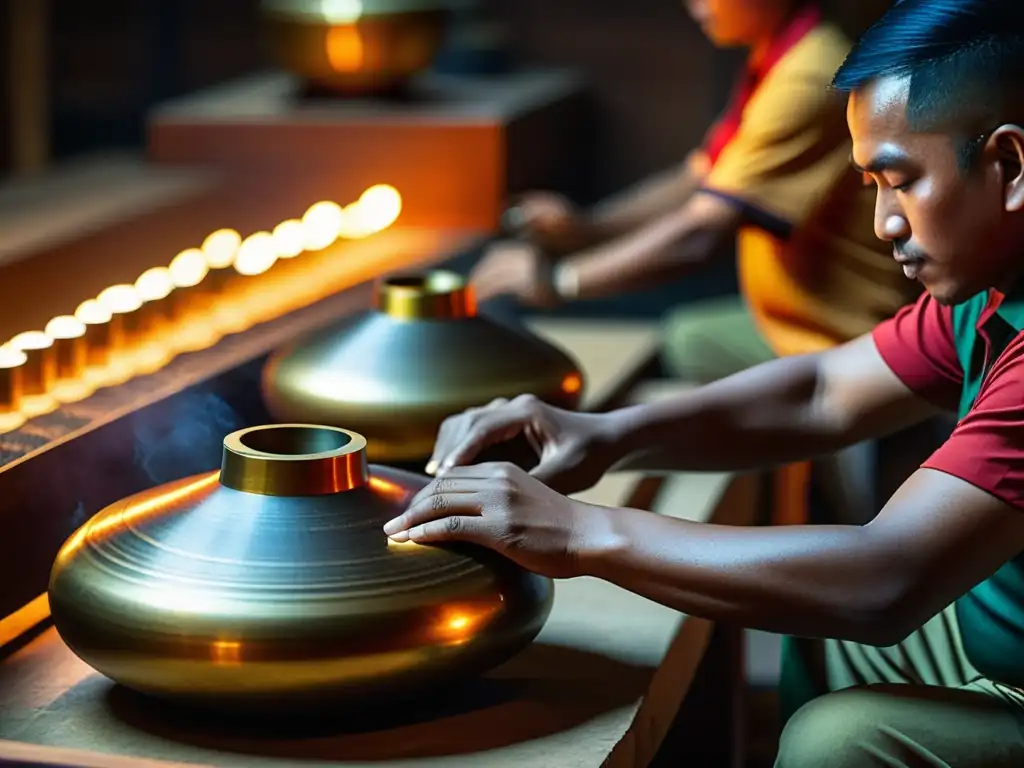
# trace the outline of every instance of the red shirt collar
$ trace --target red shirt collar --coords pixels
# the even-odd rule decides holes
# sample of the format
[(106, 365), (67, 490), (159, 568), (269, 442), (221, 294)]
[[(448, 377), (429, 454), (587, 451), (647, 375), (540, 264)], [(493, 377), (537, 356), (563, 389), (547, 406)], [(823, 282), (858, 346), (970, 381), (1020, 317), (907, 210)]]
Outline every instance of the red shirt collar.
[(704, 152), (713, 165), (740, 128), (744, 110), (760, 84), (779, 61), (809, 33), (821, 23), (822, 15), (818, 2), (808, 2), (802, 6), (776, 35), (765, 54), (756, 67), (748, 65), (735, 88), (727, 111), (711, 129), (704, 143)]
[(776, 64), (810, 32), (821, 23), (822, 17), (821, 8), (817, 2), (808, 2), (797, 11), (785, 26), (778, 31), (761, 61), (756, 66), (749, 69), (759, 82), (773, 69)]

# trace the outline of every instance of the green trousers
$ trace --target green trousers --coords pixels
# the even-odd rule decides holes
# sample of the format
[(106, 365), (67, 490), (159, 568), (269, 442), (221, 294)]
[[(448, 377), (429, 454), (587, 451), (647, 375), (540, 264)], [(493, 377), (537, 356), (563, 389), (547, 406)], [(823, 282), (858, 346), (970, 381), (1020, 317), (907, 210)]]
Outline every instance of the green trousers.
[(708, 383), (775, 358), (774, 352), (761, 338), (741, 298), (730, 296), (688, 304), (670, 313), (664, 324), (662, 357), (666, 366), (672, 374), (686, 381), (697, 383)]
[(973, 668), (964, 653), (954, 609), (952, 605), (898, 645), (881, 648), (834, 640), (818, 641), (786, 639), (782, 686), (784, 716), (789, 714), (781, 739), (776, 768), (942, 768), (1006, 768), (1024, 766), (1024, 693), (984, 678)]
[[(980, 677), (965, 658), (954, 613), (951, 607), (899, 645), (888, 648), (868, 647), (849, 642), (785, 639), (780, 697), (785, 725), (776, 768), (938, 767), (993, 768), (1024, 765), (1024, 694)], [(663, 356), (667, 368), (675, 375), (692, 382), (707, 383), (776, 357), (759, 335), (741, 300), (731, 297), (687, 305), (672, 313), (665, 322)], [(894, 467), (901, 481), (925, 458), (907, 450), (907, 467)], [(839, 513), (832, 522), (866, 522), (862, 508), (851, 516)], [(829, 507), (850, 506), (840, 493), (827, 493)], [(839, 485), (849, 489), (858, 483), (849, 480)]]

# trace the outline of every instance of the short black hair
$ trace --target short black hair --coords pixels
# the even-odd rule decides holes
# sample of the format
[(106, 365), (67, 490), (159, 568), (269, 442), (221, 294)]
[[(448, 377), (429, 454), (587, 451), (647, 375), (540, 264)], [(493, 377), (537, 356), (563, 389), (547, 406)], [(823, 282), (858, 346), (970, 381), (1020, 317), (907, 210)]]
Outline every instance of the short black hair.
[(907, 77), (911, 83), (906, 115), (914, 130), (946, 130), (955, 136), (962, 164), (969, 167), (983, 143), (983, 134), (1016, 117), (1009, 110), (1020, 105), (1024, 84), (1024, 0), (900, 0), (860, 38), (834, 77), (833, 88), (849, 94), (883, 77)]

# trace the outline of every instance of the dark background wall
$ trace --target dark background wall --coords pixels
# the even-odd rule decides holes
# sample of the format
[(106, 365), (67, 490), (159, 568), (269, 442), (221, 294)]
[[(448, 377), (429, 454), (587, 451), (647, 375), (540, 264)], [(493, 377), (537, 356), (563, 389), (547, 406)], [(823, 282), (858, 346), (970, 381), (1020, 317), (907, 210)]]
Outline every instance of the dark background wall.
[[(514, 57), (519, 63), (575, 68), (590, 76), (595, 154), (592, 172), (582, 196), (592, 201), (680, 160), (694, 146), (724, 104), (742, 56), (737, 52), (715, 51), (688, 16), (679, 0), (483, 0), (504, 24)], [(269, 66), (261, 40), (258, 0), (50, 0), (52, 151), (55, 160), (110, 147), (142, 147), (146, 111), (156, 102)], [(719, 269), (681, 285), (618, 301), (575, 307), (572, 311), (656, 314), (675, 302), (734, 289), (732, 262), (726, 258)], [(861, 19), (889, 0), (829, 0), (846, 15)], [(0, 135), (0, 176), (9, 166), (7, 136)], [(1, 58), (3, 90), (9, 79), (7, 57)], [(4, 26), (11, 3), (24, 0), (0, 0)]]
[[(592, 79), (599, 157), (594, 176), (594, 194), (603, 194), (678, 160), (696, 141), (725, 100), (738, 56), (714, 52), (676, 0), (490, 0), (494, 12), (507, 21), (509, 38), (518, 60), (532, 64), (566, 66), (584, 70)], [(52, 25), (53, 141), (57, 158), (97, 148), (141, 143), (143, 114), (153, 102), (265, 67), (256, 0), (51, 0)]]

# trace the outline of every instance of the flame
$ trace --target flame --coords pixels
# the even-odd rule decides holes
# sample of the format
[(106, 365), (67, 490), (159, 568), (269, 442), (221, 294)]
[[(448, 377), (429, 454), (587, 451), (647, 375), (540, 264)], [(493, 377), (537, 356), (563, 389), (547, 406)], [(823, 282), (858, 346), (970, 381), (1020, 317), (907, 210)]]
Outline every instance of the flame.
[(272, 231), (278, 258), (287, 259), (296, 257), (304, 251), (306, 237), (302, 221), (291, 219), (281, 223)]
[(0, 369), (8, 369), (20, 367), (27, 362), (27, 356), (24, 351), (10, 344), (0, 345)]
[(53, 339), (42, 331), (29, 331), (20, 334), (11, 339), (10, 345), (16, 349), (24, 352), (47, 349), (53, 345)]
[(257, 232), (244, 240), (238, 250), (234, 263), (234, 268), (239, 274), (249, 276), (257, 275), (267, 271), (273, 266), (277, 259), (277, 244), (272, 234), (268, 232)]
[(310, 207), (303, 216), (302, 223), (306, 250), (313, 251), (322, 250), (332, 244), (337, 240), (345, 226), (345, 211), (336, 203), (328, 201), (321, 201)]
[(181, 252), (173, 259), (169, 266), (170, 275), (176, 288), (187, 288), (199, 285), (209, 272), (208, 260), (201, 249), (193, 248)]
[(209, 235), (200, 247), (209, 269), (223, 269), (232, 265), (242, 244), (241, 234), (232, 229), (221, 229)]
[(84, 322), (78, 318), (73, 316), (59, 316), (50, 320), (46, 326), (44, 332), (46, 335), (55, 340), (62, 339), (75, 339), (84, 335), (86, 331), (86, 326)]
[(81, 304), (76, 310), (75, 316), (86, 325), (99, 325), (110, 322), (112, 318), (112, 311), (95, 299), (89, 299)]
[(97, 296), (97, 300), (113, 314), (124, 314), (138, 310), (142, 304), (142, 299), (134, 285), (121, 284), (109, 287), (103, 291)]
[(134, 286), (142, 301), (147, 302), (158, 301), (169, 296), (175, 286), (171, 272), (168, 267), (155, 267), (144, 272), (137, 280)]

